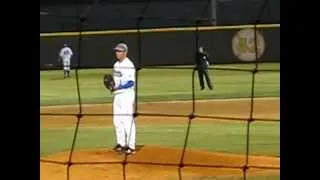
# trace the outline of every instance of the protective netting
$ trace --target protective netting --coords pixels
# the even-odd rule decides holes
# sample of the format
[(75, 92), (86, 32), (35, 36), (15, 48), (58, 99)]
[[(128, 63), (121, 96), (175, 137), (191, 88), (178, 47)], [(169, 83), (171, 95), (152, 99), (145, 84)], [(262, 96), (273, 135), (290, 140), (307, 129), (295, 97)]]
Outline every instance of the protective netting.
[[(265, 169), (279, 169), (279, 167), (270, 166), (266, 165), (262, 166), (253, 166), (249, 164), (250, 144), (251, 133), (250, 128), (253, 122), (263, 121), (264, 122), (279, 122), (279, 119), (261, 118), (254, 118), (254, 105), (256, 86), (256, 75), (260, 72), (279, 72), (279, 70), (267, 69), (259, 69), (259, 63), (257, 40), (257, 25), (260, 24), (260, 18), (268, 1), (266, 0), (265, 1), (260, 9), (255, 22), (253, 23), (256, 59), (254, 68), (250, 69), (246, 68), (233, 68), (211, 67), (211, 70), (247, 72), (251, 74), (250, 85), (250, 107), (249, 116), (245, 118), (235, 117), (224, 117), (199, 114), (196, 110), (197, 106), (196, 89), (196, 73), (197, 69), (194, 67), (176, 67), (148, 66), (149, 69), (172, 69), (176, 70), (183, 69), (188, 69), (192, 70), (190, 75), (191, 83), (193, 83), (189, 86), (191, 89), (191, 95), (190, 99), (192, 104), (189, 114), (180, 114), (164, 113), (160, 112), (154, 113), (139, 112), (139, 88), (140, 83), (139, 79), (141, 70), (145, 67), (142, 61), (142, 54), (143, 46), (141, 28), (141, 24), (145, 21), (154, 21), (163, 19), (164, 18), (144, 16), (144, 14), (148, 8), (148, 2), (146, 5), (141, 11), (141, 16), (137, 17), (132, 17), (136, 24), (137, 38), (137, 61), (136, 66), (135, 107), (134, 118), (144, 117), (178, 117), (187, 119), (187, 127), (183, 142), (181, 149), (182, 152), (179, 163), (174, 164), (170, 163), (142, 162), (132, 162), (128, 161), (128, 155), (125, 155), (123, 161), (105, 162), (73, 162), (73, 156), (78, 137), (80, 125), (84, 116), (113, 116), (113, 113), (85, 113), (83, 110), (83, 101), (81, 92), (79, 72), (82, 67), (82, 58), (81, 53), (83, 52), (82, 40), (83, 36), (82, 33), (83, 27), (86, 21), (86, 15), (100, 2), (96, 1), (87, 7), (83, 12), (76, 25), (79, 32), (78, 39), (78, 53), (76, 66), (74, 68), (75, 73), (78, 107), (78, 113), (41, 113), (40, 116), (65, 116), (76, 117), (76, 124), (70, 149), (69, 157), (67, 162), (42, 159), (40, 159), (41, 162), (48, 163), (59, 164), (67, 167), (67, 179), (69, 180), (72, 175), (70, 168), (75, 165), (111, 164), (122, 164), (123, 179), (127, 179), (126, 171), (126, 167), (129, 163), (154, 165), (159, 166), (173, 166), (178, 168), (178, 175), (179, 179), (183, 179), (182, 173), (182, 169), (186, 167), (220, 168), (241, 169), (243, 173), (243, 179), (247, 179), (247, 173), (250, 168)], [(226, 121), (246, 121), (245, 146), (245, 161), (243, 166), (208, 165), (201, 165), (201, 162), (196, 164), (185, 163), (185, 154), (190, 137), (190, 133), (193, 122), (198, 118), (218, 119)], [(192, 42), (194, 49), (194, 53), (199, 45), (199, 26), (202, 24), (209, 24), (216, 20), (212, 19), (208, 19), (172, 18), (168, 17), (167, 19), (178, 21), (194, 22), (194, 41)], [(204, 8), (203, 12), (207, 11), (209, 5)], [(49, 15), (43, 12), (39, 15)], [(74, 17), (70, 17), (69, 18), (74, 19)]]

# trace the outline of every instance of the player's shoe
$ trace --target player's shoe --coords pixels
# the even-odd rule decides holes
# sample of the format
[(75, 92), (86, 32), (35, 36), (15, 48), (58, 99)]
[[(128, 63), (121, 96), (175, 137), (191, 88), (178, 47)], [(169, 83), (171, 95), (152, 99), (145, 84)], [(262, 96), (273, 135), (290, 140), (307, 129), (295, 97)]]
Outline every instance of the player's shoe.
[(125, 151), (125, 152), (127, 155), (131, 155), (136, 154), (136, 150), (131, 148), (127, 148)]
[(119, 144), (118, 144), (112, 149), (116, 152), (120, 152), (119, 153), (124, 151), (126, 149), (123, 147)]

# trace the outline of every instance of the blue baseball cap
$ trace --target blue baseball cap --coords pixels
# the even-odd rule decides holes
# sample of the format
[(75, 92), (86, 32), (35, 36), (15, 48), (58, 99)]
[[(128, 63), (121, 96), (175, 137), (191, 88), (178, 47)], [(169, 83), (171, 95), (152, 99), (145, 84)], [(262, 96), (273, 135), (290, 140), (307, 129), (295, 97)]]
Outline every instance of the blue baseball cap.
[(117, 44), (115, 48), (112, 50), (117, 51), (128, 52), (128, 46), (124, 43), (121, 43)]

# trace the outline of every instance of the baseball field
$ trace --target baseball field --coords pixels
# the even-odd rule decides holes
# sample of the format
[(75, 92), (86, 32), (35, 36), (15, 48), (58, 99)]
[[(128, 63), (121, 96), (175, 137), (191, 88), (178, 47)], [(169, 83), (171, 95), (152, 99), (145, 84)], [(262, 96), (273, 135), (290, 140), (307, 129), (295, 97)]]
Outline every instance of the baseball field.
[[(243, 120), (228, 120), (224, 117), (235, 118), (249, 118), (251, 105), (250, 100), (252, 81), (252, 73), (247, 72), (224, 70), (210, 70), (211, 77), (214, 81), (215, 88), (212, 92), (208, 89), (200, 91), (197, 75), (195, 81), (195, 114), (205, 116), (195, 118), (191, 122), (186, 151), (183, 161), (186, 166), (179, 170), (182, 151), (186, 138), (188, 123), (188, 116), (192, 111), (192, 69), (143, 69), (139, 71), (138, 88), (138, 109), (139, 113), (158, 114), (158, 116), (138, 116), (137, 121), (137, 143), (138, 151), (135, 155), (128, 157), (126, 167), (121, 164), (126, 156), (114, 153), (111, 149), (116, 144), (111, 116), (101, 115), (105, 113), (112, 113), (112, 94), (105, 89), (102, 80), (103, 75), (111, 71), (110, 69), (93, 69), (89, 70), (79, 70), (79, 84), (82, 103), (82, 113), (85, 115), (81, 118), (71, 162), (75, 163), (70, 167), (70, 180), (93, 180), (118, 179), (135, 180), (145, 179), (156, 180), (172, 180), (176, 179), (191, 180), (230, 180), (243, 179), (243, 169), (230, 167), (242, 167), (246, 163), (247, 121)], [(60, 162), (56, 164), (41, 161), (41, 180), (62, 180), (67, 179), (67, 165), (65, 164), (68, 160), (77, 122), (76, 115), (79, 111), (75, 74), (73, 70), (70, 79), (63, 79), (63, 71), (40, 71), (41, 113), (48, 113), (40, 115), (40, 160)], [(248, 180), (276, 180), (280, 178), (280, 72), (263, 72), (256, 73), (255, 84), (255, 95), (253, 107), (253, 116), (257, 119), (262, 119), (266, 121), (254, 121), (250, 123), (249, 140), (249, 152), (248, 165), (252, 167), (247, 170)], [(280, 70), (280, 63), (265, 63), (259, 65), (259, 69), (265, 69)], [(253, 69), (254, 65), (218, 65), (215, 67)], [(268, 166), (274, 169), (260, 169), (253, 166)], [(187, 166), (194, 163), (195, 167)], [(65, 114), (75, 114), (73, 117)], [(179, 116), (165, 116), (174, 114)], [(215, 168), (207, 166), (220, 166)]]

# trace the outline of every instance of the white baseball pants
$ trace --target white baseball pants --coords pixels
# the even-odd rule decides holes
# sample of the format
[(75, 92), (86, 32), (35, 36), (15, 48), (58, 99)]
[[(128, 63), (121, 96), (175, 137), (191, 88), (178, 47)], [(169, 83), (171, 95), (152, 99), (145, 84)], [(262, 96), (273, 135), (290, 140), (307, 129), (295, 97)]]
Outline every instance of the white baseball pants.
[(65, 71), (70, 71), (70, 59), (69, 58), (65, 58), (64, 60), (63, 58), (63, 67)]
[(129, 91), (127, 92), (123, 92), (114, 95), (113, 104), (113, 121), (115, 129), (116, 137), (117, 144), (119, 144), (124, 147), (125, 146), (127, 146), (132, 149), (135, 149), (136, 133), (136, 126), (134, 116), (133, 118), (134, 108), (135, 95), (134, 91)]

